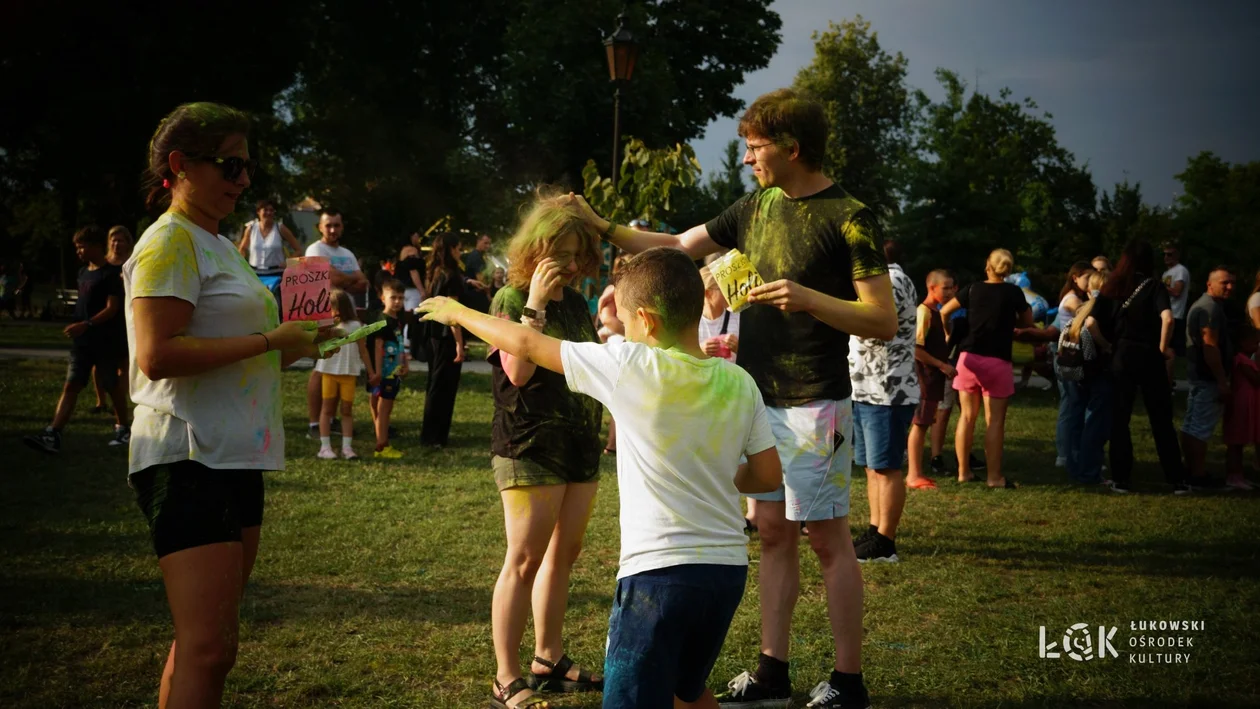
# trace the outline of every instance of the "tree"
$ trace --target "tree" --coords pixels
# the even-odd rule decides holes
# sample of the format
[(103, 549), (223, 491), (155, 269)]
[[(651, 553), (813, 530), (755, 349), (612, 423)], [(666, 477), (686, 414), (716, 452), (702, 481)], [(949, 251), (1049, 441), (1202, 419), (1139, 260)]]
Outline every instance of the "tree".
[(829, 24), (827, 31), (814, 33), (815, 55), (812, 63), (799, 71), (793, 85), (823, 102), (830, 126), (825, 166), (830, 175), (847, 190), (881, 215), (888, 216), (898, 211), (900, 196), (904, 189), (902, 167), (911, 150), (914, 119), (918, 108), (905, 82), (908, 62), (902, 54), (890, 55), (880, 47), (877, 33), (871, 31), (871, 24), (859, 15), (855, 19)]
[(1060, 279), (1064, 265), (1096, 249), (1095, 189), (1087, 169), (1076, 165), (1073, 155), (1058, 144), (1049, 114), (1035, 116), (1036, 104), (1030, 99), (1011, 101), (1009, 90), (1003, 89), (996, 98), (974, 92), (968, 99), (964, 84), (954, 72), (937, 70), (947, 97), (939, 103), (931, 103), (920, 93), (918, 99), (927, 107), (914, 158), (909, 161), (907, 207), (894, 223), (894, 230), (909, 246), (916, 266), (924, 269), (942, 267), (955, 268), (965, 279), (979, 277), (989, 250), (1002, 246), (1014, 252), (1020, 266), (1045, 277), (1048, 282)]
[(677, 196), (671, 200), (671, 208), (664, 218), (681, 230), (703, 223), (713, 218), (749, 191), (749, 187), (744, 181), (744, 172), (742, 160), (742, 149), (738, 139), (727, 142), (721, 171), (711, 175), (706, 182), (678, 190)]
[(1188, 159), (1186, 169), (1176, 175), (1184, 189), (1175, 202), (1175, 224), (1182, 241), (1186, 261), (1200, 287), (1210, 268), (1218, 264), (1232, 265), (1241, 269), (1240, 280), (1246, 284), (1260, 263), (1260, 161), (1231, 165), (1212, 153), (1206, 151)]
[(1114, 262), (1129, 239), (1136, 235), (1136, 228), (1145, 213), (1149, 211), (1142, 199), (1140, 182), (1132, 185), (1126, 181), (1116, 184), (1111, 194), (1103, 191), (1099, 200), (1098, 217), (1102, 240), (1100, 254), (1108, 255)]
[(672, 194), (676, 188), (685, 188), (695, 185), (700, 173), (700, 167), (690, 146), (677, 144), (672, 148), (650, 149), (639, 139), (627, 138), (616, 189), (611, 178), (601, 177), (594, 160), (588, 161), (583, 171), (584, 185), (583, 192), (595, 211), (615, 223), (626, 223), (638, 217), (653, 222), (662, 214), (670, 210)]
[[(310, 46), (321, 48), (302, 63), (299, 81), (284, 98), (297, 148), (290, 157), (299, 172), (295, 182), (319, 200), (338, 204), (346, 213), (350, 235), (383, 250), (404, 231), (449, 213), (455, 224), (479, 230), (508, 229), (532, 185), (551, 182), (578, 189), (583, 165), (590, 157), (603, 164), (608, 160), (612, 93), (599, 41), (613, 26), (622, 4), (608, 0), (572, 4), (553, 0), (441, 2), (386, 2), (386, 11), (369, 15), (347, 0), (324, 0), (310, 22)], [(623, 125), (650, 145), (670, 145), (695, 137), (715, 115), (732, 115), (742, 105), (729, 95), (747, 71), (765, 66), (778, 43), (779, 16), (767, 9), (770, 0), (735, 0), (723, 3), (659, 0), (630, 7), (630, 24), (643, 49), (632, 83), (623, 89)]]
[[(4, 110), (0, 112), (0, 183), (5, 197), (0, 202), (0, 229), (31, 259), (45, 262), (45, 273), (56, 270), (52, 245), (67, 241), (75, 227), (87, 221), (136, 227), (143, 213), (139, 181), (147, 159), (145, 148), (161, 117), (183, 102), (214, 99), (251, 112), (270, 112), (273, 95), (291, 81), (297, 60), (290, 47), (276, 40), (276, 29), (305, 5), (287, 0), (233, 8), (231, 4), (215, 6), (224, 19), (231, 17), (230, 41), (210, 51), (193, 36), (217, 37), (228, 28), (208, 24), (205, 6), (185, 3), (150, 4), (143, 12), (125, 12), (112, 5), (46, 0), (6, 3), (5, 22), (0, 23), (0, 88)], [(21, 214), (30, 214), (30, 205), (51, 203), (58, 209), (40, 211), (55, 222), (25, 227)], [(248, 13), (248, 23), (235, 20), (237, 12)]]

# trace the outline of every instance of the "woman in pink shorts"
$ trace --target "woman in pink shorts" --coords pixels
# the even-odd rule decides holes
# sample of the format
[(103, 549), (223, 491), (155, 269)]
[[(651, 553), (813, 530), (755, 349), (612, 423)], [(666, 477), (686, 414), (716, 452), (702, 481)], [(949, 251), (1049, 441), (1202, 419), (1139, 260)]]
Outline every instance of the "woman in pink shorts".
[(987, 467), (987, 484), (991, 487), (1014, 488), (1015, 484), (1002, 476), (1001, 466), (1008, 399), (1014, 392), (1014, 379), (1011, 358), (1014, 329), (1032, 326), (1032, 312), (1020, 288), (1004, 280), (1013, 270), (1013, 256), (1007, 249), (996, 249), (989, 255), (986, 265), (986, 280), (962, 289), (941, 310), (942, 321), (950, 324), (952, 312), (965, 307), (968, 330), (960, 345), (961, 353), (952, 387), (959, 393), (960, 413), (955, 440), (959, 483), (979, 480), (971, 474), (969, 461), (975, 426), (982, 401), (986, 423), (985, 447)]

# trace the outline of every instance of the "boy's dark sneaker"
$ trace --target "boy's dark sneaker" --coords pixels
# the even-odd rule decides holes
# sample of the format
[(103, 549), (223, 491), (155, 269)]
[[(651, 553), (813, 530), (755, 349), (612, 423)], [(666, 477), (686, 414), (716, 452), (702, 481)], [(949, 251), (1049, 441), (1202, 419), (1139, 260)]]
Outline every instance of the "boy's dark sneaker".
[(930, 463), (930, 467), (933, 473), (937, 475), (944, 475), (947, 471), (943, 455), (938, 455), (931, 458)]
[(986, 464), (984, 460), (980, 458), (972, 452), (969, 456), (969, 466), (973, 472), (976, 471), (982, 471), (986, 469)]
[(130, 435), (129, 427), (116, 427), (115, 432), (115, 436), (110, 441), (108, 445), (111, 446), (125, 446), (129, 445)]
[(780, 687), (772, 687), (758, 682), (754, 673), (743, 672), (728, 683), (728, 691), (716, 696), (721, 707), (725, 709), (786, 709), (789, 705), (792, 693), (790, 686)]
[(45, 452), (55, 454), (60, 452), (61, 444), (61, 437), (59, 432), (47, 428), (46, 430), (38, 434), (25, 436), (23, 440), (29, 446), (35, 449)]
[(805, 707), (823, 709), (871, 709), (869, 697), (863, 687), (861, 696), (855, 697), (843, 697), (840, 692), (833, 688), (829, 682), (824, 681), (815, 686), (809, 693), (811, 699)]
[(1174, 485), (1173, 492), (1174, 495), (1188, 495), (1192, 493), (1192, 487), (1184, 482)]
[(856, 548), (857, 559), (859, 563), (874, 562), (895, 563), (899, 561), (896, 551), (895, 542), (882, 534), (876, 533)]

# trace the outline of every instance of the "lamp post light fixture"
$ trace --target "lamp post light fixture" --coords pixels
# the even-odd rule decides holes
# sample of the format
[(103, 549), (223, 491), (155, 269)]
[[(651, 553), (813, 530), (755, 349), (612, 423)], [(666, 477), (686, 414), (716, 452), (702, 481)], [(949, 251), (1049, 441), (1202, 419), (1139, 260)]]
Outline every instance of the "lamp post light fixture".
[(612, 155), (612, 178), (615, 191), (619, 181), (618, 159), (620, 135), (620, 87), (630, 81), (639, 52), (639, 46), (632, 34), (626, 27), (626, 14), (624, 10), (618, 15), (618, 24), (613, 33), (604, 40), (610, 76), (610, 80), (614, 85), (614, 121)]

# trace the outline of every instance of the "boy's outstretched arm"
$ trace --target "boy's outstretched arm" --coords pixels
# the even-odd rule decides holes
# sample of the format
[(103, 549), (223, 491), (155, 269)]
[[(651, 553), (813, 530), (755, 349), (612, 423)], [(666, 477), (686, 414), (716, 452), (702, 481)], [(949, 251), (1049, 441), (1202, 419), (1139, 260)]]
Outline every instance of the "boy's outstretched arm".
[(423, 301), (416, 311), (425, 320), (432, 320), (448, 326), (460, 326), (475, 334), (490, 346), (554, 372), (564, 374), (561, 353), (561, 341), (541, 333), (527, 326), (477, 312), (445, 297), (432, 297)]

